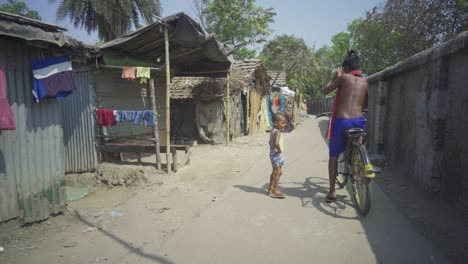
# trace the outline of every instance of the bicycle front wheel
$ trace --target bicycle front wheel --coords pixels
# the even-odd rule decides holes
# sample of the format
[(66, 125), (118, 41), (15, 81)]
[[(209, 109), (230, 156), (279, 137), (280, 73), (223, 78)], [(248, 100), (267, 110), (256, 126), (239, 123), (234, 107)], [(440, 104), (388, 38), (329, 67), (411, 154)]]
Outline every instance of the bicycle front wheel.
[(371, 200), (370, 185), (369, 170), (373, 170), (368, 155), (367, 151), (364, 145), (357, 144), (352, 147), (351, 168), (353, 177), (352, 186), (355, 203), (360, 214), (364, 216), (368, 214), (371, 204)]
[(345, 153), (341, 153), (338, 157), (338, 162), (337, 171), (336, 182), (340, 188), (344, 188), (346, 185), (348, 181), (348, 177), (347, 175), (348, 173), (346, 168), (345, 157)]

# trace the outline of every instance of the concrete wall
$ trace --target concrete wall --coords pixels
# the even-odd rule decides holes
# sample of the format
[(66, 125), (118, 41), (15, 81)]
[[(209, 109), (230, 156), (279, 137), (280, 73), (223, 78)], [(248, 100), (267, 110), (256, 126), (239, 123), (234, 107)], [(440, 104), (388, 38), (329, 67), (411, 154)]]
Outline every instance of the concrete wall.
[(468, 206), (468, 138), (465, 133), (468, 129), (468, 91), (465, 78), (468, 74), (468, 32), (463, 32), (456, 39), (420, 53), (385, 70), (370, 77), (368, 127), (369, 135), (369, 148), (372, 153), (384, 154), (392, 167), (396, 169), (404, 176), (414, 180), (430, 192), (440, 194), (447, 199), (461, 201)]

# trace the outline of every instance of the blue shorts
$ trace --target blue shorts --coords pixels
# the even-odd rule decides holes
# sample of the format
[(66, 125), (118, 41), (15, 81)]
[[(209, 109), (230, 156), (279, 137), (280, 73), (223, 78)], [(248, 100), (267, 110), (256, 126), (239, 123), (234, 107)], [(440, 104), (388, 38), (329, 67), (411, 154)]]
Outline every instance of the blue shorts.
[(360, 117), (356, 118), (335, 118), (333, 121), (331, 131), (332, 129), (332, 137), (329, 142), (329, 156), (334, 157), (338, 156), (345, 151), (346, 146), (345, 143), (345, 136), (344, 132), (350, 128), (360, 128), (365, 129), (366, 121), (366, 117)]
[(285, 162), (285, 159), (283, 154), (282, 153), (274, 152), (275, 153), (270, 153), (270, 158), (272, 165), (273, 168), (280, 167), (284, 166)]

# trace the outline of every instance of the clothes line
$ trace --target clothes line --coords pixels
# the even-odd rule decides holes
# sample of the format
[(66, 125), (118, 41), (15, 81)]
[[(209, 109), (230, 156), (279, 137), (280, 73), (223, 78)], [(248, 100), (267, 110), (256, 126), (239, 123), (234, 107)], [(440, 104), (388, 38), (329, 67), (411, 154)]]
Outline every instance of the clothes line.
[(99, 126), (113, 126), (117, 124), (117, 122), (134, 122), (134, 124), (139, 125), (153, 126), (156, 122), (156, 118), (153, 116), (158, 114), (152, 110), (118, 110), (98, 108), (94, 110), (95, 112)]
[[(112, 111), (154, 111), (151, 109), (135, 110), (124, 110), (112, 109)], [(93, 110), (96, 114), (99, 109), (103, 109), (105, 108), (97, 107), (99, 108), (96, 108)], [(158, 116), (161, 116), (157, 113), (154, 113)], [(117, 98), (119, 97), (114, 97)]]
[[(100, 64), (96, 64), (96, 68), (101, 68), (118, 69), (122, 69), (126, 67), (138, 67), (136, 66), (126, 66), (110, 65)], [(144, 68), (148, 68), (152, 70), (156, 70), (158, 71), (165, 67), (163, 66), (162, 66), (158, 68), (150, 67), (146, 67)]]

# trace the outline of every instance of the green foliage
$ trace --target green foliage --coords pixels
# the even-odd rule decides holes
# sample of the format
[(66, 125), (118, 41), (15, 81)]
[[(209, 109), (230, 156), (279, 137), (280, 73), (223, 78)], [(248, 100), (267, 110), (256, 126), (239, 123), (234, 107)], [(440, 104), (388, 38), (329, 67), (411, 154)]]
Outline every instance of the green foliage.
[[(160, 16), (161, 8), (159, 0), (121, 0), (117, 1), (111, 0), (61, 0), (57, 13), (57, 18), (61, 20), (68, 18), (73, 25), (77, 28), (84, 28), (89, 33), (97, 30), (99, 38), (107, 42), (128, 33), (133, 27), (137, 28), (141, 27), (140, 18), (146, 23), (153, 23), (156, 16)], [(54, 2), (57, 0), (50, 0), (49, 1)]]
[(468, 5), (466, 5), (466, 0), (388, 0), (385, 5), (367, 12), (366, 17), (356, 30), (355, 39), (359, 46), (359, 50), (363, 58), (363, 69), (370, 74), (377, 72), (386, 68), (417, 53), (451, 39), (461, 32), (468, 29)]
[(246, 50), (244, 46), (265, 42), (267, 37), (273, 32), (269, 25), (274, 21), (273, 17), (276, 15), (271, 8), (267, 9), (256, 5), (256, 0), (203, 0), (202, 7), (202, 14), (199, 14), (202, 24), (206, 24), (208, 32), (214, 33), (217, 39), (227, 44), (232, 44), (238, 58), (253, 56), (253, 52)]
[(29, 10), (28, 6), (25, 3), (25, 2), (13, 0), (8, 0), (8, 3), (4, 4), (0, 6), (0, 11), (2, 11), (10, 13), (22, 15), (30, 18), (38, 20), (42, 20), (37, 11), (33, 10)]
[(260, 57), (268, 69), (285, 71), (287, 75), (289, 84), (291, 88), (296, 89), (307, 98), (320, 96), (320, 78), (324, 71), (320, 60), (321, 58), (307, 45), (303, 39), (290, 35), (281, 35), (276, 37), (265, 45), (260, 55)]
[(272, 40), (270, 41), (264, 46), (260, 56), (263, 60), (267, 68), (274, 70), (284, 70), (286, 62), (290, 62), (291, 58), (295, 57), (299, 53), (303, 53), (309, 55), (310, 51), (304, 40), (291, 35), (284, 35), (277, 36)]
[(251, 59), (256, 57), (256, 51), (251, 49), (245, 48), (247, 47), (243, 47), (239, 49), (238, 49), (235, 54), (236, 55), (236, 59), (242, 60), (245, 59)]
[(451, 39), (462, 31), (468, 30), (468, 7), (466, 0), (389, 0), (382, 6), (376, 7), (366, 13), (365, 18), (358, 18), (348, 25), (347, 31), (334, 34), (331, 47), (325, 46), (316, 51), (315, 55), (323, 69), (330, 72), (340, 66), (348, 50), (353, 49), (360, 53), (362, 60), (361, 70), (368, 75), (375, 73), (429, 48)]

